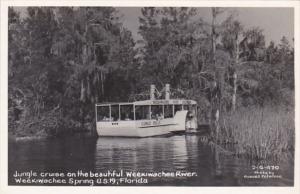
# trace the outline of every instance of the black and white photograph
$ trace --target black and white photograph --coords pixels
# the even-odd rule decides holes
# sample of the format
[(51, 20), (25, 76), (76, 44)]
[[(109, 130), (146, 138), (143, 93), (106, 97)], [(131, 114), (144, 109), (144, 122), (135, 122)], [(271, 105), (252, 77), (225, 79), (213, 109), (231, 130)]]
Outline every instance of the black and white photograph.
[(277, 7), (177, 6), (96, 6), (7, 6), (7, 13), (7, 98), (4, 98), (7, 104), (7, 174), (6, 180), (8, 187), (19, 186), (55, 186), (132, 187), (166, 186), (175, 188), (184, 187), (293, 187), (298, 184), (295, 180), (295, 127), (295, 37), (295, 7)]

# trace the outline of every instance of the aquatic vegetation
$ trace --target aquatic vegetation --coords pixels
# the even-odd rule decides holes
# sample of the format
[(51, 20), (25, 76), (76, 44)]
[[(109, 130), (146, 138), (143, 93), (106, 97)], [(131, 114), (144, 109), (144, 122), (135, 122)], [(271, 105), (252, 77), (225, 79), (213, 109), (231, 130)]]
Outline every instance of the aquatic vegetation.
[(290, 151), (294, 149), (295, 134), (294, 111), (292, 108), (276, 107), (271, 107), (269, 106), (261, 108), (259, 107), (241, 108), (235, 112), (229, 113), (224, 116), (221, 121), (221, 125), (218, 137), (218, 141), (222, 143), (235, 143), (235, 148), (236, 155), (243, 155), (253, 159), (264, 159), (270, 157), (280, 157), (283, 152)]

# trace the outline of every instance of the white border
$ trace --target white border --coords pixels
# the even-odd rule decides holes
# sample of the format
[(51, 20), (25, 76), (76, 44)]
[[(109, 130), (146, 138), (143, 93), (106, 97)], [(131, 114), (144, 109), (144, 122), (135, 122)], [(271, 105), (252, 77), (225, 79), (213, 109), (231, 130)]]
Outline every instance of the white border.
[[(223, 194), (241, 193), (246, 194), (255, 193), (274, 194), (272, 193), (285, 194), (300, 194), (299, 182), (300, 183), (299, 177), (300, 173), (299, 164), (299, 134), (299, 127), (300, 123), (299, 116), (299, 104), (297, 99), (300, 99), (299, 92), (300, 77), (299, 76), (299, 31), (299, 21), (300, 1), (202, 1), (190, 0), (186, 1), (180, 0), (162, 0), (158, 1), (142, 0), (110, 0), (88, 0), (84, 1), (58, 0), (51, 0), (47, 1), (39, 0), (27, 0), (22, 1), (16, 0), (12, 1), (6, 0), (0, 0), (1, 4), (1, 37), (0, 42), (1, 46), (0, 85), (0, 121), (1, 125), (0, 142), (0, 152), (1, 156), (0, 173), (0, 194), (22, 193), (21, 194), (32, 192), (39, 193), (59, 193), (66, 192), (79, 193), (81, 194), (86, 192), (95, 193), (104, 192), (113, 194), (122, 192), (135, 193), (142, 193), (147, 194), (167, 192), (174, 193), (225, 193)], [(8, 39), (7, 24), (8, 6), (88, 6), (105, 6), (128, 7), (154, 6), (161, 7), (165, 6), (210, 7), (215, 6), (220, 7), (224, 6), (229, 7), (293, 7), (295, 16), (294, 24), (295, 36), (295, 81), (296, 89), (295, 93), (296, 107), (295, 120), (296, 124), (295, 167), (295, 172), (294, 187), (207, 187), (121, 187), (81, 187), (61, 186), (57, 187), (51, 186), (7, 186), (7, 153), (8, 142), (7, 133), (7, 106), (7, 63), (8, 59), (7, 52)]]

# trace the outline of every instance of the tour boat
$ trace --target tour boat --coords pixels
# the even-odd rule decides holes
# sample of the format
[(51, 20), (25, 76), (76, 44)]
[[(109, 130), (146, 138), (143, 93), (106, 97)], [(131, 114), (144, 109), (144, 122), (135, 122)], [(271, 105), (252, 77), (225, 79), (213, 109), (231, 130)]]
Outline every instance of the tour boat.
[(115, 136), (138, 137), (146, 137), (162, 135), (178, 132), (183, 132), (197, 129), (197, 104), (195, 100), (177, 99), (170, 99), (170, 88), (169, 84), (166, 84), (165, 91), (165, 99), (155, 99), (155, 86), (151, 84), (150, 93), (150, 99), (146, 100), (130, 102), (114, 103), (106, 103), (96, 104), (96, 129), (99, 136)]

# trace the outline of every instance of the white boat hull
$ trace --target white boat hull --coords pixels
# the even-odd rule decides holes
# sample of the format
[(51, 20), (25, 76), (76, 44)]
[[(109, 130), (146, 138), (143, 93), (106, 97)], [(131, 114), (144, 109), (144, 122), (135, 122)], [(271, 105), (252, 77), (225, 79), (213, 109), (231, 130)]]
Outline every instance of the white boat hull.
[(135, 137), (146, 137), (162, 135), (171, 133), (177, 131), (185, 131), (186, 127), (186, 119), (187, 111), (178, 111), (174, 118), (170, 118), (158, 120), (148, 120), (126, 121), (104, 122), (97, 122), (97, 132), (99, 136), (114, 136)]

